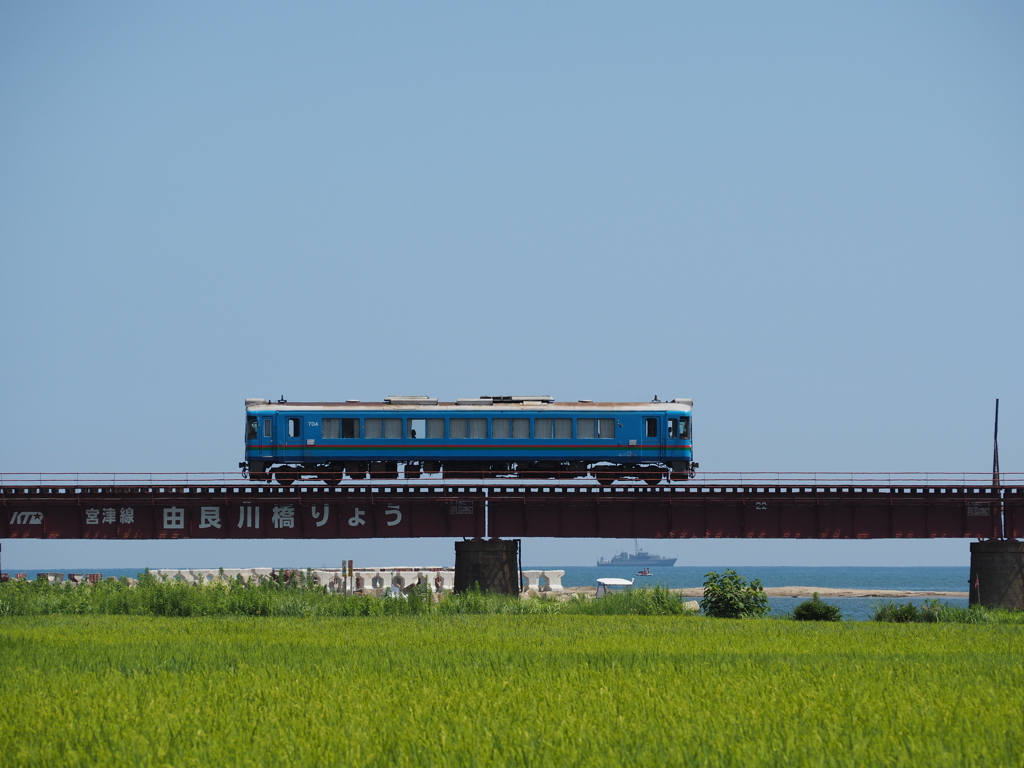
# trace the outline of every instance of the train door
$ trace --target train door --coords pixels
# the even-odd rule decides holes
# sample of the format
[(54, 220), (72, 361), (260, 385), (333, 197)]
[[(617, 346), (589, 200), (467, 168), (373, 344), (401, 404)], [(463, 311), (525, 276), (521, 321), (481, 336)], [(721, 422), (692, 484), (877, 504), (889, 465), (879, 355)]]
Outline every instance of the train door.
[(666, 442), (666, 432), (663, 416), (644, 416), (643, 420), (641, 446), (641, 458), (663, 458), (665, 454)]
[(283, 428), (280, 440), (283, 449), (285, 460), (292, 461), (301, 461), (305, 454), (305, 442), (303, 438), (303, 418), (298, 415), (287, 415), (283, 420)]
[(263, 455), (267, 457), (274, 457), (276, 450), (276, 431), (274, 427), (274, 418), (270, 416), (262, 416), (261, 419), (261, 441), (263, 448)]

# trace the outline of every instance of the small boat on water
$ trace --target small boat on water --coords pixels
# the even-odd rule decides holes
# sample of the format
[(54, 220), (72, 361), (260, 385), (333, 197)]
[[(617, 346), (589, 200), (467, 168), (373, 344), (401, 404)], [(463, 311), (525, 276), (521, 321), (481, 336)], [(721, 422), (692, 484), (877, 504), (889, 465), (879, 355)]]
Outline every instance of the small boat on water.
[(650, 570), (651, 569), (646, 567), (640, 571), (635, 575), (639, 576), (651, 576), (652, 574)]
[(601, 557), (597, 562), (598, 567), (611, 566), (628, 566), (646, 568), (653, 566), (666, 567), (674, 566), (677, 558), (669, 558), (649, 553), (639, 548), (638, 542), (635, 540), (635, 553), (630, 553), (623, 551), (615, 555), (609, 561)]

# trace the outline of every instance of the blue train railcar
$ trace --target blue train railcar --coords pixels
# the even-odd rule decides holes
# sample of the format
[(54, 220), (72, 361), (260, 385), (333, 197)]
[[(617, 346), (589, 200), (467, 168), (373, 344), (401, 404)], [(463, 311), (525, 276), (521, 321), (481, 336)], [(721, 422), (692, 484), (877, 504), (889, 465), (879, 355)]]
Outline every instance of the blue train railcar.
[(496, 477), (536, 478), (593, 476), (602, 483), (641, 478), (654, 485), (666, 479), (688, 479), (694, 471), (690, 398), (646, 403), (556, 402), (549, 396), (492, 396), (443, 402), (424, 396), (391, 396), (380, 402), (351, 401), (328, 403), (246, 400), (245, 459), (240, 465), (252, 480), (275, 480), (287, 485), (303, 477), (314, 476), (332, 485), (347, 480), (414, 478), (442, 472), (444, 477), (462, 479)]

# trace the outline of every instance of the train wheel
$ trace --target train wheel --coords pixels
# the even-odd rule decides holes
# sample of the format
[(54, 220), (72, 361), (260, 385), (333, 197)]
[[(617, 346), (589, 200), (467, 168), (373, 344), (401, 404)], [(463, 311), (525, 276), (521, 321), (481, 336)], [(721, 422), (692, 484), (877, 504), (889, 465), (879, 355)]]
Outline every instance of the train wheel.
[(298, 478), (299, 474), (294, 468), (283, 468), (277, 470), (274, 474), (276, 481), (283, 486), (290, 486)]
[(648, 485), (655, 486), (662, 482), (664, 476), (660, 473), (655, 474), (653, 473), (648, 473), (644, 475), (644, 480)]
[(598, 472), (596, 475), (597, 482), (603, 486), (609, 486), (613, 484), (617, 478), (615, 474), (604, 472)]

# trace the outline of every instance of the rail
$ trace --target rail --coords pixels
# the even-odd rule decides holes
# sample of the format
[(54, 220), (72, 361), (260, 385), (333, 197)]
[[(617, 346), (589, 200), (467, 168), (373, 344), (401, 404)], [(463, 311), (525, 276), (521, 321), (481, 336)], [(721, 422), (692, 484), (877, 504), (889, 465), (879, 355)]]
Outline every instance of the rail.
[[(723, 472), (698, 472), (693, 479), (664, 481), (660, 485), (819, 487), (830, 487), (850, 485), (883, 487), (922, 486), (993, 486), (993, 474), (988, 472), (816, 472), (727, 471)], [(268, 484), (249, 480), (237, 471), (221, 472), (77, 472), (73, 473), (15, 472), (0, 472), (0, 487), (54, 486), (73, 487), (201, 486), (250, 484), (256, 486)], [(572, 473), (565, 473), (561, 476), (551, 473), (523, 473), (518, 477), (445, 477), (425, 474), (418, 478), (343, 479), (342, 486), (404, 485), (413, 486), (447, 484), (488, 486), (582, 484), (599, 484), (595, 477), (581, 478)], [(1024, 473), (1002, 472), (999, 476), (999, 486), (1024, 486)], [(632, 480), (615, 480), (616, 488), (647, 484), (642, 476)], [(323, 481), (312, 478), (297, 480), (295, 486), (324, 486)], [(650, 480), (656, 480), (659, 475), (652, 474)]]

